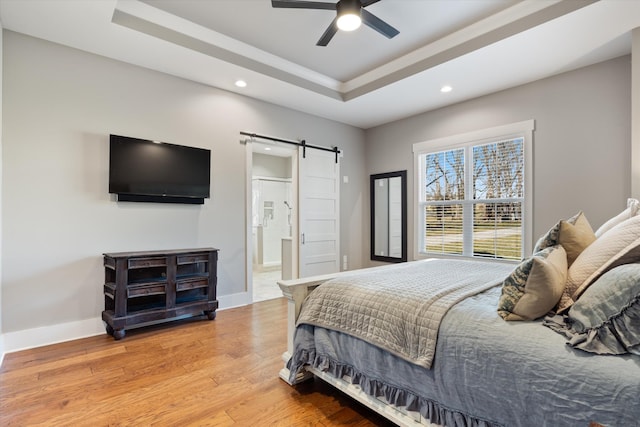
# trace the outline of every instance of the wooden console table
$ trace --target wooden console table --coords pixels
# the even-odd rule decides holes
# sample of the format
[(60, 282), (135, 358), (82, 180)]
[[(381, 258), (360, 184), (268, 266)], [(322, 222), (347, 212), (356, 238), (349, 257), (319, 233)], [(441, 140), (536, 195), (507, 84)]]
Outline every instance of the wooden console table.
[(125, 336), (125, 330), (132, 326), (164, 320), (168, 321), (184, 315), (198, 315), (204, 313), (211, 320), (215, 319), (218, 302), (216, 298), (218, 249), (213, 248), (136, 252), (104, 253), (105, 281), (104, 287), (105, 307), (101, 317), (106, 323), (106, 332), (118, 340)]

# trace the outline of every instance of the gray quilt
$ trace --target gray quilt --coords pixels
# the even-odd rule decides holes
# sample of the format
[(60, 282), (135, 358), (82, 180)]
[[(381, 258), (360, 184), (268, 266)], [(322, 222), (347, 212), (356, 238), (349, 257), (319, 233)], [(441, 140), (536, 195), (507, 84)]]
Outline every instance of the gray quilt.
[(392, 266), (382, 271), (366, 273), (333, 279), (324, 283), (311, 293), (303, 304), (298, 323), (312, 325), (343, 332), (371, 343), (403, 359), (420, 366), (430, 368), (434, 357), (439, 326), (443, 317), (452, 306), (463, 299), (488, 289), (501, 282), (513, 269), (513, 265), (478, 261), (438, 260), (426, 260)]

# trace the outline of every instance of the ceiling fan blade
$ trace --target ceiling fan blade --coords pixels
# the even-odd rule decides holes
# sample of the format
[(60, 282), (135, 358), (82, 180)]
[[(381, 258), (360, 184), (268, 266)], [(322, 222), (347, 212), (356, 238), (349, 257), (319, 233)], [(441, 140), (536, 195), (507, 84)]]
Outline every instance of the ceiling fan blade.
[(362, 22), (371, 28), (377, 31), (388, 38), (392, 38), (399, 34), (399, 31), (390, 25), (378, 18), (374, 15), (362, 8), (361, 13)]
[(318, 46), (326, 46), (333, 37), (337, 32), (338, 31), (337, 22), (337, 16), (327, 28), (324, 33), (321, 37), (316, 44)]
[(379, 2), (381, 0), (360, 0), (361, 5), (363, 8), (375, 3)]
[(311, 9), (332, 10), (336, 10), (336, 3), (320, 2), (297, 0), (272, 0), (271, 2), (273, 8), (292, 8)]

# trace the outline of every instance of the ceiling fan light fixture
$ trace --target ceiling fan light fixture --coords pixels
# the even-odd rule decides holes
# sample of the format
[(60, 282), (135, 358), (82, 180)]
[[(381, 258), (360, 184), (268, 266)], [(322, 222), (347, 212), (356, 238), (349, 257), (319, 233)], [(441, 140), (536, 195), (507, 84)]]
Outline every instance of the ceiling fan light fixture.
[(271, 0), (273, 8), (305, 9), (333, 11), (337, 13), (315, 45), (325, 47), (339, 31), (352, 31), (358, 28), (363, 24), (367, 26), (389, 39), (393, 38), (399, 34), (398, 30), (368, 11), (367, 7), (382, 0), (339, 0), (335, 2), (300, 0)]
[(353, 14), (345, 14), (340, 16), (337, 21), (337, 25), (340, 30), (345, 31), (351, 31), (355, 30), (360, 27), (361, 23), (361, 19), (359, 15)]
[(339, 29), (343, 31), (353, 31), (360, 27), (362, 22), (361, 17), (361, 6), (359, 0), (340, 0), (336, 6), (338, 14), (338, 18), (336, 24)]

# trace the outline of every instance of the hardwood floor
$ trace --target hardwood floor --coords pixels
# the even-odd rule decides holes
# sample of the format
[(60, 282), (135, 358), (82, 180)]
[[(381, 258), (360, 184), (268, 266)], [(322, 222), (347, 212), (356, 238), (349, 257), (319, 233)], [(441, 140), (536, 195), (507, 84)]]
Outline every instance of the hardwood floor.
[(0, 425), (7, 426), (327, 426), (392, 426), (389, 422), (318, 380), (291, 387), (277, 377), (282, 364), (281, 355), (286, 348), (286, 303), (284, 297), (234, 309), (219, 311), (215, 321), (207, 321), (202, 317), (128, 331), (124, 340), (116, 341), (106, 334), (99, 336), (8, 354), (0, 370)]

